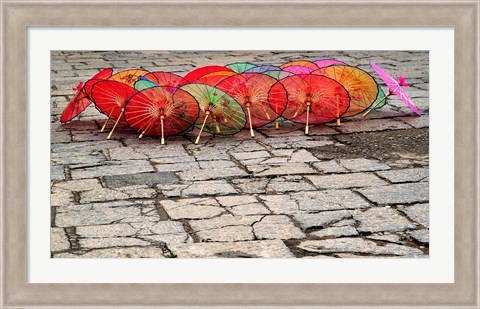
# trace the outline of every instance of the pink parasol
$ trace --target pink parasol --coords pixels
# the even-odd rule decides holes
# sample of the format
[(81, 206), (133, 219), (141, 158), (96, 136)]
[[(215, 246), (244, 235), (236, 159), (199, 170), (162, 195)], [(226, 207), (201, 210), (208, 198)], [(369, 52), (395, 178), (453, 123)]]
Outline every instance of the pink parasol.
[[(399, 98), (412, 110), (419, 116), (421, 115), (420, 111), (419, 111), (405, 91), (402, 87), (407, 87), (409, 86), (406, 82), (405, 78), (402, 76), (400, 76), (398, 81), (396, 80), (378, 66), (373, 62), (369, 62), (372, 67), (389, 88), (389, 92), (384, 99), (393, 94), (394, 94)], [(380, 100), (376, 105), (371, 107), (367, 112), (362, 115), (365, 116), (379, 104), (384, 100)]]

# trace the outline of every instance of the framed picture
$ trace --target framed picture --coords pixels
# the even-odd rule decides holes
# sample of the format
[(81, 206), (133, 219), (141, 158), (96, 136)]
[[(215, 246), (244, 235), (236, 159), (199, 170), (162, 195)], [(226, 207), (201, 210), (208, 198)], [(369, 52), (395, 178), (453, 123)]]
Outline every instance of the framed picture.
[[(478, 3), (386, 3), (381, 6), (367, 2), (331, 4), (323, 1), (304, 3), (192, 2), (175, 4), (168, 2), (111, 3), (50, 2), (2, 2), (3, 36), (2, 160), (2, 218), (4, 234), (2, 241), (3, 307), (150, 306), (154, 307), (367, 306), (477, 306), (477, 149), (478, 67)], [(147, 92), (155, 92), (154, 109), (168, 110), (158, 99), (162, 92), (166, 103), (182, 102), (174, 122), (168, 113), (153, 126), (135, 123), (134, 101), (144, 104)], [(256, 109), (250, 95), (246, 98), (231, 90), (246, 76), (272, 83), (265, 92), (269, 108)], [(374, 96), (360, 112), (360, 101), (369, 94), (352, 88), (338, 75), (364, 76), (364, 87), (371, 72)], [(80, 120), (65, 124), (82, 111), (65, 117), (65, 107), (75, 91), (96, 102), (80, 114)], [(422, 117), (407, 116), (417, 109), (393, 97), (406, 83)], [(387, 71), (406, 76), (394, 90), (375, 61)], [(321, 82), (322, 94), (300, 93), (298, 77), (302, 84)], [(115, 105), (124, 90), (131, 93), (114, 116), (109, 97), (115, 91)], [(165, 71), (185, 84), (163, 85), (157, 72)], [(337, 104), (315, 103), (326, 95), (330, 83)], [(198, 70), (215, 67), (200, 77), (190, 78)], [(307, 107), (295, 109), (294, 98), (301, 98)], [(398, 144), (408, 148), (409, 156), (399, 155)], [(333, 58), (339, 63), (322, 67), (321, 61)], [(222, 115), (216, 110), (219, 95), (223, 99)], [(89, 77), (108, 72), (107, 78)], [(109, 66), (114, 72), (98, 71)], [(232, 138), (221, 135), (240, 132)]]

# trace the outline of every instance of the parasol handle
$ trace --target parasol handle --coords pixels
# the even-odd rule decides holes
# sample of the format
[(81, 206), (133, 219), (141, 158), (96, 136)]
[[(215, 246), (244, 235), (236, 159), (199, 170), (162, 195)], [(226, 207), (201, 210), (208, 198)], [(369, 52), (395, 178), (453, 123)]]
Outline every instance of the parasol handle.
[(196, 139), (195, 144), (198, 144), (201, 136), (201, 134), (203, 130), (207, 120), (210, 114), (210, 111), (207, 111), (206, 113), (206, 117), (204, 119), (202, 126), (198, 135)]
[(110, 119), (111, 118), (107, 118), (107, 119), (101, 129), (100, 132), (104, 132), (105, 129)]
[(254, 138), (254, 131), (253, 131), (251, 115), (250, 108), (250, 104), (247, 104), (246, 106), (248, 114), (249, 121), (249, 125), (250, 129), (251, 138)]
[(163, 119), (164, 121), (164, 116), (162, 116), (164, 115), (160, 116), (161, 126), (161, 144), (163, 145), (165, 144), (164, 139), (164, 124)]
[(387, 97), (391, 94), (387, 94), (386, 96), (379, 101), (367, 111), (363, 114), (363, 117), (365, 117), (373, 110), (382, 102), (387, 99)]
[(119, 121), (122, 116), (124, 112), (124, 107), (123, 109), (122, 107), (121, 112), (114, 125), (107, 138), (108, 139), (110, 139), (119, 122)]
[(339, 104), (340, 106), (339, 100), (339, 96), (340, 95), (336, 94), (336, 99), (337, 113), (336, 126), (341, 126), (340, 115), (340, 111)]
[(306, 120), (305, 135), (309, 135), (309, 118), (310, 104), (312, 103), (308, 102), (306, 103), (307, 105), (307, 115)]
[(341, 126), (341, 122), (340, 118), (337, 118), (336, 121), (336, 126)]
[(142, 132), (138, 137), (138, 139), (141, 139), (143, 136), (145, 132)]
[(275, 129), (278, 129), (279, 127), (279, 118), (276, 118), (275, 125)]
[(220, 125), (219, 125), (218, 121), (215, 120), (216, 131), (219, 135), (221, 132)]

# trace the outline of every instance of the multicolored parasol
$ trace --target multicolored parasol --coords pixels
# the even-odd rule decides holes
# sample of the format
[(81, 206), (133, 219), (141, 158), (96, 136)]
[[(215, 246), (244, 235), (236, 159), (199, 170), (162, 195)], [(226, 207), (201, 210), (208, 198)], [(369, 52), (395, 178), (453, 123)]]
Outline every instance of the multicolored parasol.
[(172, 87), (167, 87), (157, 86), (148, 88), (133, 95), (129, 100), (125, 108), (125, 119), (128, 125), (140, 133), (139, 139), (144, 135), (157, 136), (161, 136), (161, 144), (164, 144), (164, 136), (175, 135), (183, 132), (191, 128), (198, 118), (199, 111), (199, 107), (195, 99), (189, 94), (183, 90), (177, 89), (172, 93)]
[(262, 65), (260, 66), (254, 67), (247, 70), (244, 72), (253, 73), (260, 73), (268, 75), (273, 77), (277, 79), (279, 79), (280, 72), (283, 70), (281, 68), (277, 66), (267, 65)]
[(284, 86), (287, 91), (288, 97), (288, 102), (287, 107), (283, 113), (282, 116), (292, 121), (306, 124), (305, 130), (305, 134), (309, 135), (309, 124), (317, 124), (330, 121), (340, 117), (348, 109), (350, 102), (350, 98), (348, 93), (344, 87), (336, 81), (325, 76), (312, 74), (302, 74), (286, 77), (280, 81)]
[(74, 96), (71, 100), (67, 105), (62, 114), (60, 119), (62, 123), (66, 123), (77, 116), (83, 111), (92, 103), (91, 98), (91, 89), (96, 82), (107, 79), (111, 76), (113, 71), (110, 67), (101, 71), (96, 74), (84, 84), (83, 82), (80, 83), (75, 87), (71, 89), (77, 91)]
[(318, 68), (324, 68), (333, 65), (347, 65), (347, 63), (333, 59), (320, 59), (312, 62), (318, 66)]
[(215, 86), (222, 81), (230, 76), (233, 76), (238, 74), (232, 71), (216, 71), (218, 72), (213, 72), (205, 75), (196, 80), (195, 83), (197, 83), (206, 84), (211, 86)]
[(407, 87), (410, 85), (406, 83), (405, 77), (401, 76), (400, 75), (398, 81), (396, 80), (378, 66), (374, 62), (370, 62), (370, 64), (377, 73), (385, 83), (388, 86), (389, 90), (388, 94), (385, 96), (383, 100), (380, 100), (375, 104), (367, 111), (363, 115), (364, 117), (379, 105), (384, 100), (391, 95), (394, 94), (399, 98), (413, 111), (419, 116), (422, 115), (418, 109), (414, 104), (410, 98), (402, 87)]
[(286, 67), (297, 66), (306, 67), (311, 69), (314, 70), (318, 69), (318, 66), (314, 63), (310, 61), (302, 60), (298, 60), (300, 61), (294, 61), (288, 62), (279, 66), (282, 69), (288, 68)]
[[(314, 71), (313, 74), (319, 74), (333, 79), (343, 85), (350, 95), (350, 106), (343, 116), (353, 116), (363, 111), (371, 105), (376, 100), (378, 93), (378, 85), (372, 76), (363, 70), (356, 67), (341, 65), (334, 65)], [(337, 125), (340, 125), (340, 121), (338, 118)]]
[(109, 80), (111, 80), (119, 82), (130, 86), (133, 87), (135, 83), (139, 78), (140, 77), (145, 75), (149, 73), (148, 71), (139, 69), (133, 69), (129, 70), (126, 70), (115, 74), (110, 77)]
[(277, 80), (271, 76), (258, 73), (249, 73), (246, 72), (226, 78), (216, 86), (225, 92), (235, 99), (247, 112), (248, 118), (248, 124), (250, 131), (251, 137), (254, 137), (253, 128), (259, 127), (271, 122), (278, 118), (283, 110), (286, 108), (287, 100), (286, 90), (282, 87), (277, 91), (270, 102), (268, 99), (268, 94), (272, 86), (277, 83)]
[[(97, 108), (103, 113), (108, 116), (108, 119), (115, 119), (115, 123), (107, 138), (109, 140), (121, 119), (124, 113), (126, 104), (130, 97), (138, 91), (126, 84), (112, 80), (106, 80), (104, 81), (100, 81), (95, 84), (92, 89), (92, 98)], [(105, 128), (106, 122), (104, 126)]]
[(200, 121), (202, 124), (195, 143), (197, 145), (204, 129), (211, 134), (234, 134), (240, 131), (246, 125), (246, 119), (244, 111), (238, 102), (226, 93), (219, 89), (205, 84), (192, 83), (179, 87), (193, 96), (199, 104), (200, 112), (196, 125), (200, 127)]
[(231, 68), (234, 72), (238, 73), (242, 73), (257, 66), (257, 65), (254, 64), (249, 62), (237, 62), (226, 65), (226, 67)]

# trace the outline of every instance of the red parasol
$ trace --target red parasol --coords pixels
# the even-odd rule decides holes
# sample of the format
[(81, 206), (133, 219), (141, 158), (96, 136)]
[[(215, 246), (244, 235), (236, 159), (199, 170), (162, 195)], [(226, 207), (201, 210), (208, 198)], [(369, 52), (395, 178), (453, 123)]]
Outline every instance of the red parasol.
[(324, 76), (311, 74), (303, 74), (286, 77), (280, 81), (284, 86), (287, 91), (288, 97), (288, 102), (287, 107), (282, 116), (295, 122), (306, 123), (305, 134), (308, 134), (308, 128), (309, 124), (317, 124), (330, 121), (339, 117), (346, 111), (349, 106), (350, 98), (348, 93), (344, 87), (334, 80)]
[(188, 81), (182, 77), (173, 73), (160, 71), (156, 71), (158, 72), (151, 72), (145, 75), (144, 76), (144, 77), (160, 86), (176, 87), (180, 87), (181, 86), (188, 83)]
[(277, 119), (286, 106), (287, 100), (286, 90), (282, 87), (283, 93), (277, 91), (275, 98), (271, 103), (268, 99), (268, 94), (272, 86), (277, 83), (276, 79), (268, 75), (257, 73), (249, 73), (246, 72), (226, 78), (216, 86), (227, 93), (237, 101), (247, 113), (251, 137), (254, 137), (253, 128), (262, 126)]
[(190, 82), (194, 82), (203, 76), (213, 72), (224, 71), (228, 71), (233, 72), (233, 70), (225, 66), (219, 66), (216, 65), (212, 66), (206, 66), (198, 68), (188, 73), (183, 78)]
[(410, 98), (402, 87), (407, 87), (409, 86), (406, 82), (405, 78), (402, 76), (400, 76), (398, 81), (396, 80), (378, 66), (374, 62), (370, 62), (370, 64), (377, 73), (385, 83), (388, 86), (389, 90), (388, 94), (384, 98), (384, 99), (379, 101), (366, 112), (362, 115), (365, 116), (379, 104), (389, 96), (395, 94), (399, 98), (413, 111), (419, 116), (422, 115), (418, 109), (414, 104)]
[(125, 108), (125, 118), (128, 125), (137, 131), (141, 133), (140, 137), (144, 135), (157, 136), (161, 136), (161, 144), (164, 144), (164, 136), (175, 135), (185, 131), (194, 125), (198, 117), (199, 111), (199, 106), (195, 99), (189, 94), (181, 89), (176, 89), (172, 94), (171, 87), (163, 87), (159, 86), (146, 89), (139, 92), (133, 95), (128, 102)]
[(77, 87), (71, 89), (77, 91), (76, 93), (69, 103), (68, 103), (61, 116), (61, 122), (64, 123), (69, 121), (77, 116), (91, 104), (90, 94), (91, 88), (96, 82), (109, 78), (112, 74), (113, 70), (108, 68), (99, 72), (84, 84), (85, 83), (79, 83)]
[(92, 97), (95, 104), (101, 112), (108, 116), (109, 119), (116, 119), (114, 126), (106, 139), (110, 139), (116, 127), (120, 121), (124, 113), (124, 109), (125, 105), (131, 96), (137, 92), (133, 87), (114, 80), (104, 80), (96, 83), (92, 89)]

